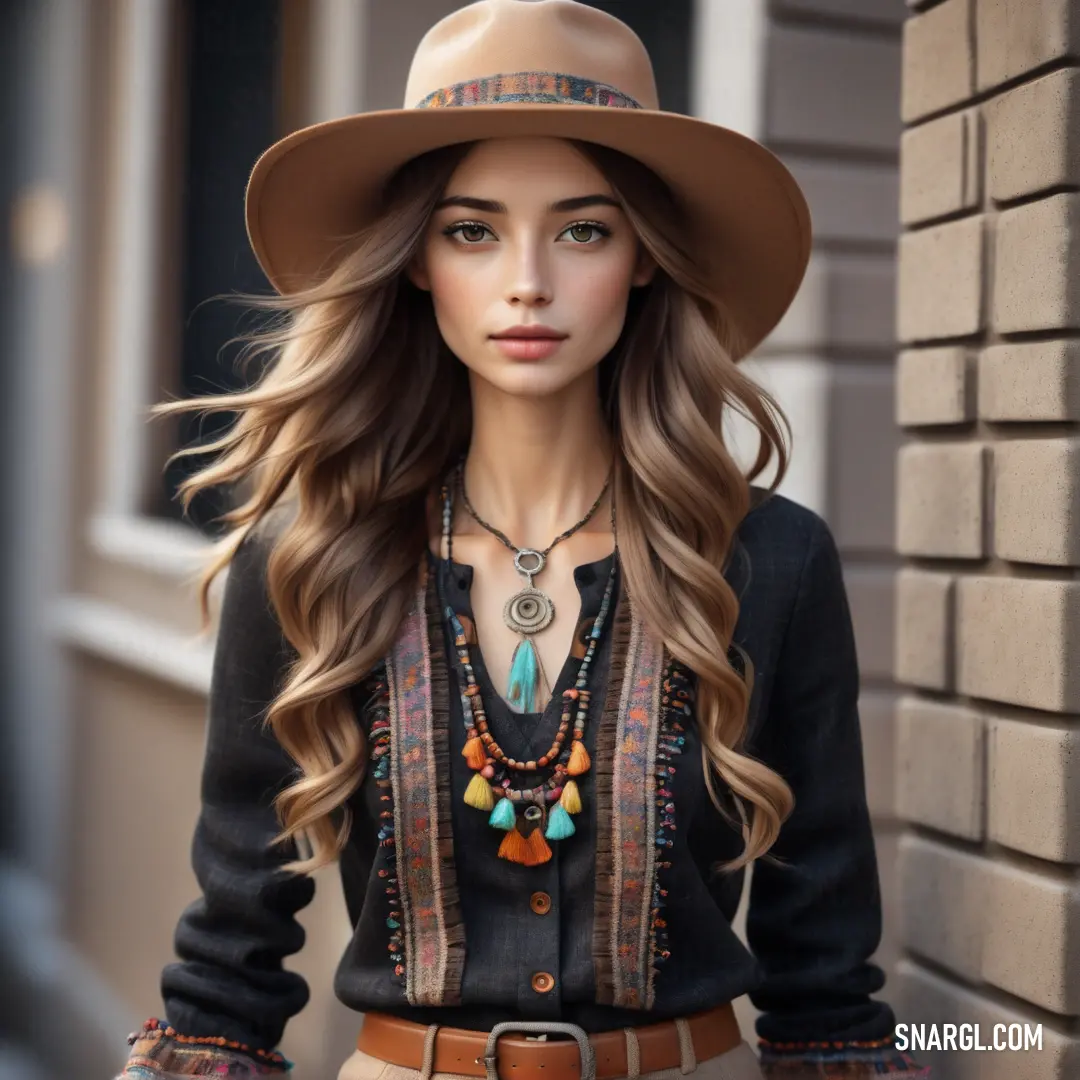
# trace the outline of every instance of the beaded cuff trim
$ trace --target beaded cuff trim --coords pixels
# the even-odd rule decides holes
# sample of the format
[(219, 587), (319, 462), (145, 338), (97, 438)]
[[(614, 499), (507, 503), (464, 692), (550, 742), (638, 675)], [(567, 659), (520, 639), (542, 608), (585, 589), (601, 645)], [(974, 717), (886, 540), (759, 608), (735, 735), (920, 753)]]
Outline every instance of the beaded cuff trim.
[(184, 1076), (202, 1076), (211, 1075), (234, 1078), (270, 1075), (282, 1075), (293, 1068), (293, 1064), (279, 1052), (250, 1047), (246, 1044), (213, 1036), (191, 1036), (182, 1034), (157, 1017), (144, 1021), (141, 1029), (128, 1035), (127, 1041), (132, 1050), (121, 1076), (127, 1080), (151, 1080), (165, 1074)]
[(761, 1065), (767, 1077), (782, 1080), (786, 1077), (796, 1080), (812, 1077), (816, 1080), (871, 1080), (878, 1077), (886, 1077), (890, 1080), (931, 1080), (931, 1067), (918, 1064), (908, 1053), (896, 1049), (892, 1036), (876, 1040), (775, 1042), (758, 1038)]
[(895, 1044), (892, 1036), (874, 1040), (812, 1041), (775, 1041), (762, 1038), (758, 1039), (759, 1047), (775, 1052), (818, 1050), (831, 1050), (852, 1048), (865, 1049), (874, 1049), (891, 1047)]
[(539, 71), (527, 71), (518, 73), (500, 74), (459, 83), (438, 90), (426, 96), (414, 107), (419, 108), (435, 108), (528, 103), (533, 104), (580, 104), (606, 107), (638, 109), (643, 108), (636, 100), (607, 84), (568, 74)]

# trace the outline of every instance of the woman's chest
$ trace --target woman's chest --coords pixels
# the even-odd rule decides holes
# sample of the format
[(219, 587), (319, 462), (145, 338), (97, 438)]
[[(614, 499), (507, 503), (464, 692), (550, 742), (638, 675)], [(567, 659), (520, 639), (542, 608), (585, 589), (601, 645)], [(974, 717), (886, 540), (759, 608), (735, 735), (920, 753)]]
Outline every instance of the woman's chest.
[[(477, 713), (448, 648), (440, 655), (433, 611), (414, 625), (389, 660), (385, 705), (371, 739), (379, 752), (379, 763), (362, 793), (372, 822), (356, 822), (360, 828), (380, 823), (378, 875), (393, 892), (394, 909), (412, 913), (403, 932), (413, 936), (413, 954), (432, 957), (422, 976), (441, 997), (456, 993), (457, 966), (440, 964), (446, 927), (459, 902), (465, 914), (461, 934), (503, 933), (525, 896), (549, 896), (570, 925), (595, 925), (608, 948), (596, 957), (599, 984), (616, 1004), (649, 1007), (653, 997), (652, 975), (666, 948), (664, 907), (673, 887), (680, 896), (694, 879), (687, 829), (707, 798), (695, 725), (694, 680), (630, 614), (628, 605), (617, 605), (602, 647), (595, 652), (594, 687), (581, 736), (591, 763), (573, 777), (574, 799), (527, 784), (522, 799), (507, 800), (511, 811), (504, 821), (474, 797), (478, 779), (467, 751)], [(520, 759), (531, 741), (544, 750), (557, 718), (551, 710), (535, 718), (534, 733), (512, 725), (510, 715), (493, 708), (491, 728)], [(507, 841), (516, 831), (544, 856), (515, 858)], [(556, 807), (565, 807), (573, 827), (553, 829)], [(414, 651), (427, 626), (432, 652), (425, 658)], [(451, 909), (446, 900), (451, 880), (458, 898)], [(695, 895), (707, 907), (705, 886), (698, 884)]]
[[(386, 705), (380, 716), (378, 780), (394, 783), (394, 793), (365, 783), (368, 809), (381, 812), (389, 794), (397, 807), (450, 798), (455, 849), (488, 850), (496, 866), (500, 847), (499, 831), (514, 828), (529, 836), (537, 818), (547, 837), (567, 848), (592, 848), (591, 838), (624, 829), (648, 848), (654, 837), (672, 841), (674, 802), (678, 802), (685, 823), (705, 796), (695, 702), (696, 679), (635, 618), (630, 604), (615, 586), (619, 575), (612, 569), (605, 593), (612, 600), (601, 633), (593, 640), (586, 624), (596, 624), (608, 604), (593, 614), (589, 585), (580, 596), (585, 661), (570, 656), (552, 675), (553, 698), (543, 710), (516, 713), (496, 691), (487, 658), (475, 649), (473, 628), (464, 612), (449, 628), (429, 615), (424, 635), (418, 619), (414, 644), (400, 643), (389, 658)], [(479, 738), (486, 743), (487, 761), (483, 774), (495, 797), (480, 799), (477, 771), (486, 763), (472, 760), (470, 745)], [(557, 805), (573, 817), (573, 826), (552, 827)], [(505, 793), (513, 796), (513, 813), (492, 814)], [(579, 742), (588, 751), (576, 768), (569, 751)], [(427, 829), (432, 816), (421, 815)], [(479, 602), (472, 609), (481, 621)], [(560, 797), (572, 787), (572, 799)]]

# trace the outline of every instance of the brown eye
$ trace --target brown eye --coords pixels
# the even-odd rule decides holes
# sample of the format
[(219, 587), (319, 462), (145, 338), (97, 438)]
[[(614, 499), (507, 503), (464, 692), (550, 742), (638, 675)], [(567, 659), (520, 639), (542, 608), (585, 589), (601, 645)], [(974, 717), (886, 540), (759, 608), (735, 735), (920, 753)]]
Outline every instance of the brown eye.
[(489, 227), (479, 222), (459, 222), (446, 227), (443, 231), (445, 235), (455, 238), (464, 244), (475, 244), (488, 239), (495, 239)]
[(599, 240), (610, 236), (612, 230), (598, 222), (579, 222), (566, 227), (560, 236), (568, 239), (579, 246), (583, 246), (595, 243)]
[(461, 232), (462, 238), (470, 242), (480, 242), (483, 238), (486, 230), (482, 225), (469, 224), (461, 226)]

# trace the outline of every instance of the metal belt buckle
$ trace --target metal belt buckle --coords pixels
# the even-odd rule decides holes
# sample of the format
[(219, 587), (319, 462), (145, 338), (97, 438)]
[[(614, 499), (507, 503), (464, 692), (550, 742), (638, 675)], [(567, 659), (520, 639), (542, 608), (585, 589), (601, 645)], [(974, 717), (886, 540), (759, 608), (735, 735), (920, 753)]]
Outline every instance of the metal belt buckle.
[(497, 1040), (502, 1035), (510, 1033), (519, 1033), (528, 1037), (531, 1032), (547, 1034), (552, 1033), (569, 1034), (577, 1042), (581, 1061), (581, 1073), (580, 1080), (596, 1080), (596, 1066), (595, 1053), (587, 1033), (579, 1025), (554, 1021), (518, 1021), (500, 1023), (494, 1026), (488, 1035), (483, 1058), (486, 1070), (486, 1080), (500, 1080), (497, 1067)]

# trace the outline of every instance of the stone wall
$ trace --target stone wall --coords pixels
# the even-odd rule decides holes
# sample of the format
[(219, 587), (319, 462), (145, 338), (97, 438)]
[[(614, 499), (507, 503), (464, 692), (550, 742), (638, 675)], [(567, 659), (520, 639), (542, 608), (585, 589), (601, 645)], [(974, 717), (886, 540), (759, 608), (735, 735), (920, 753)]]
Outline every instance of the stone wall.
[(1080, 708), (1080, 529), (1076, 516), (1080, 488), (1078, 363), (1080, 359), (1080, 5), (1076, 0), (945, 0), (915, 4), (904, 29), (898, 306), (897, 420), (907, 438), (898, 455), (896, 543), (906, 563), (896, 579), (895, 675), (908, 688), (897, 705), (897, 808), (910, 824), (900, 843), (903, 945), (909, 954), (898, 970), (898, 1018), (906, 1022), (980, 1023), (985, 1043), (995, 1022), (1043, 1024), (1042, 1051), (927, 1054), (945, 1080), (1060, 1080), (1080, 1076)]

